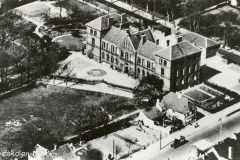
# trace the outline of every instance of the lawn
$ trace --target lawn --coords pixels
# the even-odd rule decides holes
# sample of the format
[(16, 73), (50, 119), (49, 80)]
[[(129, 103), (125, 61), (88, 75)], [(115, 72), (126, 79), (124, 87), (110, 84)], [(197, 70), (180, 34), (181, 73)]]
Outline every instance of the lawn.
[(200, 102), (211, 98), (212, 97), (198, 90), (192, 90), (194, 91), (190, 91), (184, 94), (187, 95), (189, 97), (190, 97), (198, 101), (200, 101)]
[(65, 118), (69, 116), (77, 110), (84, 108), (89, 107), (90, 102), (98, 107), (102, 106), (103, 98), (105, 97), (107, 101), (104, 104), (107, 108), (109, 114), (113, 115), (113, 118), (120, 116), (124, 113), (128, 113), (134, 111), (135, 109), (132, 103), (132, 100), (127, 98), (117, 96), (109, 95), (102, 93), (80, 90), (70, 89), (62, 87), (52, 86), (45, 87), (39, 87), (16, 95), (6, 99), (0, 102), (0, 122), (6, 122), (13, 119), (18, 120), (23, 118), (28, 119), (30, 115), (37, 117), (49, 122), (56, 123), (55, 120), (61, 121)]
[(67, 49), (77, 51), (81, 51), (83, 46), (82, 43), (82, 42), (86, 40), (86, 37), (82, 37), (84, 36), (80, 37), (82, 38), (74, 37), (71, 35), (65, 35), (67, 36), (62, 36), (58, 38), (57, 37), (54, 41), (59, 43), (61, 45), (66, 47)]

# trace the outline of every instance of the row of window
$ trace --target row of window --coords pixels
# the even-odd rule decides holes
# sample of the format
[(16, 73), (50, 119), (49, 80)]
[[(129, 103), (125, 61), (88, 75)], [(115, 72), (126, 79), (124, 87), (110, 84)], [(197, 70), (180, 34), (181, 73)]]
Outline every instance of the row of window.
[(159, 58), (159, 64), (161, 64), (165, 66), (167, 65), (167, 61), (161, 58)]
[(92, 29), (90, 29), (90, 34), (96, 36), (97, 36), (97, 31), (96, 31)]
[(108, 60), (106, 61), (111, 61), (111, 63), (116, 63), (118, 66), (119, 61), (118, 58), (113, 59), (115, 58), (113, 57), (112, 55), (110, 59), (109, 53), (108, 55), (107, 53), (105, 57), (105, 53), (103, 52), (102, 52), (102, 58)]
[(130, 41), (125, 40), (124, 43), (124, 47), (130, 49), (132, 49), (132, 46)]
[(118, 52), (117, 51), (117, 47), (113, 46), (114, 45), (109, 45), (109, 44), (103, 41), (102, 44), (102, 48), (107, 50), (111, 52), (112, 53)]
[(192, 64), (194, 65), (190, 65), (186, 67), (178, 69), (177, 71), (176, 69), (176, 77), (182, 76), (188, 74), (192, 72), (194, 72), (198, 70), (198, 65), (196, 64)]
[(145, 70), (142, 70), (142, 73), (139, 67), (137, 70), (138, 75), (142, 75), (143, 77), (147, 75), (148, 76), (151, 74), (147, 71), (146, 73)]
[(121, 51), (121, 58), (125, 58), (125, 60), (131, 60), (129, 61), (133, 62), (133, 55), (128, 53), (129, 52), (125, 52)]
[[(146, 67), (145, 63), (145, 59), (141, 59), (139, 56), (137, 59), (137, 64), (139, 65), (143, 65), (141, 66)], [(152, 69), (150, 68), (155, 69), (155, 65), (153, 62), (152, 65), (150, 61), (147, 61), (147, 68)]]
[(192, 81), (196, 81), (197, 80), (197, 76), (196, 75), (192, 75), (194, 76), (191, 76), (185, 79), (182, 79), (178, 81), (177, 80), (175, 85), (177, 86), (186, 84), (192, 82)]

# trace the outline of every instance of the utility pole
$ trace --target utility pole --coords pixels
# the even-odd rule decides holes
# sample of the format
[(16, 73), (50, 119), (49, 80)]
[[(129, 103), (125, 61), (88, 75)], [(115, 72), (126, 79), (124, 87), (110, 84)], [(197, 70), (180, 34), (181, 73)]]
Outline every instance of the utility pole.
[(114, 158), (114, 139), (113, 141), (113, 160)]
[(161, 143), (162, 135), (162, 131), (160, 129), (160, 151), (161, 149)]
[(220, 123), (220, 142), (222, 138), (222, 127), (223, 129), (222, 124), (222, 119), (221, 118), (219, 119)]

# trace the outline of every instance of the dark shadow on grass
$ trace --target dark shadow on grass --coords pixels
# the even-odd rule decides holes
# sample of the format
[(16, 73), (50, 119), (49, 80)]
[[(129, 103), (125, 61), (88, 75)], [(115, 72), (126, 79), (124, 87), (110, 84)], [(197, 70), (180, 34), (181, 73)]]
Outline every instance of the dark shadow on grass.
[(196, 121), (200, 120), (201, 118), (205, 117), (205, 115), (199, 112), (197, 112), (197, 117)]
[(203, 65), (202, 67), (201, 65), (202, 77), (202, 81), (204, 81), (204, 82), (208, 80), (214, 76), (220, 73), (221, 73), (221, 72), (217, 70), (212, 68), (205, 65)]

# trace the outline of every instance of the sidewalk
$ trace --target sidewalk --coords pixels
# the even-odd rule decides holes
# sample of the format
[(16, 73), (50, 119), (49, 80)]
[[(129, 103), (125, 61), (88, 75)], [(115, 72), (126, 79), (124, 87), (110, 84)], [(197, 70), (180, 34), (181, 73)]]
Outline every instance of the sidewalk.
[[(195, 129), (194, 125), (190, 126), (189, 125), (187, 126), (183, 129), (172, 134), (171, 134), (163, 139), (162, 138), (161, 144), (162, 148), (160, 151), (160, 143), (159, 141), (153, 144), (146, 149), (135, 153), (126, 159), (127, 160), (146, 160), (157, 155), (161, 155), (162, 159), (163, 157), (167, 158), (162, 160), (168, 160), (169, 157), (171, 157), (171, 160), (177, 160), (176, 157), (178, 157), (178, 160), (182, 160), (183, 156), (185, 158), (190, 155), (185, 155), (190, 151), (183, 151), (186, 153), (176, 154), (176, 150), (172, 149), (170, 145), (176, 137), (178, 140), (181, 136), (185, 136), (188, 141), (189, 139), (189, 142), (185, 145), (178, 148), (180, 150), (185, 148), (183, 147), (188, 147), (193, 148), (192, 146), (193, 142), (197, 141), (200, 139), (205, 138), (209, 138), (204, 136), (207, 136), (203, 134), (203, 137), (197, 136), (196, 135), (196, 134), (200, 134), (200, 136), (202, 132), (206, 132), (206, 130), (219, 130), (218, 127), (220, 123), (219, 121), (220, 117), (223, 121), (231, 120), (235, 117), (227, 117), (223, 115), (230, 113), (235, 110), (239, 108), (240, 103), (238, 103), (234, 105), (226, 109), (215, 114), (209, 114), (209, 116), (206, 116), (198, 121), (199, 127)], [(222, 140), (232, 135), (227, 134), (229, 133), (227, 132), (232, 132), (225, 129), (224, 128), (225, 133), (222, 137)], [(214, 143), (218, 143), (219, 139), (218, 137), (215, 137), (211, 139)], [(233, 132), (238, 132), (240, 128), (236, 128)], [(173, 153), (173, 155), (169, 155), (165, 153), (169, 152)], [(211, 134), (210, 131), (208, 134), (212, 135)], [(237, 116), (239, 115), (235, 115), (233, 116)]]
[[(72, 82), (67, 82), (67, 87), (70, 88), (76, 89), (85, 90), (91, 91), (105, 93), (120, 96), (128, 98), (133, 98), (133, 94), (130, 92), (129, 92), (116, 88), (109, 87), (109, 86), (103, 83), (95, 84), (97, 85), (81, 84), (76, 84)], [(55, 85), (57, 86), (66, 87), (66, 83), (63, 81), (59, 80), (55, 80)], [(54, 85), (54, 80), (52, 79), (50, 80), (46, 80), (42, 83), (49, 85)]]

